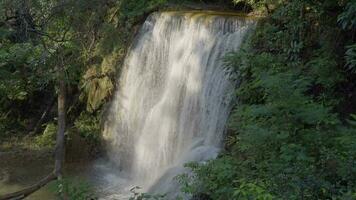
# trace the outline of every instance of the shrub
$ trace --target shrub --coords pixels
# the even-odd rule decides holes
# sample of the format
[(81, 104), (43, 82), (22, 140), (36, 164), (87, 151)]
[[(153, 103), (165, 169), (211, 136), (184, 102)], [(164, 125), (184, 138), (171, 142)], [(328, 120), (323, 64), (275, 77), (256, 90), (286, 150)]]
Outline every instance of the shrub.
[(46, 127), (43, 132), (42, 135), (36, 136), (34, 140), (36, 146), (41, 147), (45, 147), (52, 148), (55, 146), (56, 140), (55, 142), (55, 137), (57, 133), (57, 125), (53, 123), (50, 123), (46, 124)]
[(86, 182), (84, 181), (75, 181), (68, 179), (64, 179), (57, 181), (54, 183), (54, 187), (52, 187), (52, 191), (54, 191), (58, 197), (59, 199), (82, 200), (93, 200), (97, 199), (92, 187)]
[(85, 138), (88, 142), (92, 144), (96, 144), (99, 142), (100, 138), (100, 122), (99, 117), (94, 115), (95, 114), (89, 114), (85, 112), (84, 112), (75, 120), (74, 125), (75, 129), (77, 130), (81, 137)]

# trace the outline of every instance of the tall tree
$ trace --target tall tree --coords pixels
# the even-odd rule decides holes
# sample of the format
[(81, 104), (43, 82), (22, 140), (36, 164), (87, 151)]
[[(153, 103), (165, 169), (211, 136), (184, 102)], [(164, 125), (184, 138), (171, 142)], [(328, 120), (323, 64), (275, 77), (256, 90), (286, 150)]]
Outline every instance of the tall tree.
[[(56, 179), (62, 179), (63, 175), (62, 172), (64, 160), (65, 146), (66, 116), (66, 103), (67, 79), (66, 71), (67, 59), (71, 58), (64, 53), (68, 49), (65, 44), (68, 40), (67, 34), (69, 30), (59, 31), (51, 34), (42, 29), (42, 28), (51, 24), (44, 24), (50, 22), (50, 18), (59, 13), (64, 9), (65, 2), (61, 1), (57, 2), (51, 9), (51, 14), (46, 16), (46, 14), (42, 15), (43, 19), (38, 21), (34, 21), (34, 15), (39, 13), (30, 13), (30, 1), (24, 0), (17, 2), (12, 2), (13, 4), (8, 5), (9, 10), (5, 12), (11, 15), (4, 20), (15, 19), (15, 23), (7, 24), (16, 30), (15, 34), (16, 38), (14, 42), (37, 44), (36, 43), (42, 43), (43, 51), (43, 55), (49, 55), (46, 59), (52, 59), (52, 63), (48, 62), (53, 68), (52, 70), (55, 74), (58, 91), (57, 98), (58, 112), (58, 129), (56, 138), (54, 170), (42, 180), (31, 186), (20, 191), (0, 196), (0, 200), (15, 199), (22, 199), (36, 191), (48, 183)], [(48, 9), (49, 4), (42, 7)], [(38, 24), (41, 24), (41, 29), (38, 28)], [(60, 10), (53, 9), (55, 8), (60, 8)]]

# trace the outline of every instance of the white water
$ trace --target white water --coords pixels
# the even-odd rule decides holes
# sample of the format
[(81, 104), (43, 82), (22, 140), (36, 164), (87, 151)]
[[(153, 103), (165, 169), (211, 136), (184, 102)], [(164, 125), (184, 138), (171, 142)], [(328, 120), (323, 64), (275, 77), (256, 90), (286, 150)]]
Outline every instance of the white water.
[(107, 121), (105, 125), (104, 137), (108, 142), (110, 157), (119, 166), (118, 171), (134, 185), (142, 186), (145, 191), (166, 192), (178, 191), (177, 186), (170, 180), (178, 173), (183, 172), (183, 164), (190, 161), (202, 161), (216, 157), (222, 142), (224, 127), (231, 108), (233, 86), (223, 66), (223, 56), (230, 52), (238, 49), (253, 21), (235, 16), (216, 15), (212, 13), (165, 12), (152, 14), (144, 24), (136, 40), (127, 56), (118, 86), (118, 90), (111, 106)]

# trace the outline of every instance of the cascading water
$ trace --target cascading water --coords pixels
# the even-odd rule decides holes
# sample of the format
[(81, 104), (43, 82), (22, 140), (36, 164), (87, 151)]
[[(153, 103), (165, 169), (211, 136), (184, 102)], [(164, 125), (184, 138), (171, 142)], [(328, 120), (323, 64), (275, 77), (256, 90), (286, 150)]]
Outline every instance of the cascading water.
[(127, 56), (118, 86), (118, 90), (112, 104), (105, 127), (104, 138), (108, 141), (111, 159), (117, 163), (123, 173), (128, 174), (129, 179), (136, 185), (142, 186), (148, 190), (157, 190), (167, 192), (173, 188), (168, 187), (171, 178), (181, 171), (183, 164), (190, 161), (201, 161), (214, 158), (221, 146), (224, 127), (231, 108), (233, 86), (223, 66), (223, 56), (230, 52), (238, 49), (244, 37), (253, 23), (253, 20), (230, 15), (217, 14), (206, 12), (165, 12), (153, 14), (146, 20), (136, 40)]

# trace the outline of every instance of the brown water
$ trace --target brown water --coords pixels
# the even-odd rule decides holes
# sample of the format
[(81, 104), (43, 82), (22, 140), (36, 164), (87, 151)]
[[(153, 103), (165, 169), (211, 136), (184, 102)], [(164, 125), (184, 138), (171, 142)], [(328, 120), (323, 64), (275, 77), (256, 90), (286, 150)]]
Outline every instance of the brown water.
[[(6, 194), (18, 191), (34, 184), (43, 178), (47, 175), (53, 170), (53, 166), (51, 157), (46, 156), (42, 157), (38, 157), (31, 155), (16, 154), (12, 155), (0, 155), (0, 194)], [(78, 162), (76, 163), (66, 163), (64, 171), (66, 177), (76, 181), (89, 181), (89, 174), (91, 163), (87, 162)], [(56, 188), (54, 183), (50, 183), (25, 199), (30, 200), (53, 200), (57, 199), (55, 193)]]

